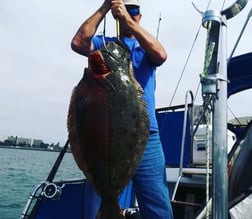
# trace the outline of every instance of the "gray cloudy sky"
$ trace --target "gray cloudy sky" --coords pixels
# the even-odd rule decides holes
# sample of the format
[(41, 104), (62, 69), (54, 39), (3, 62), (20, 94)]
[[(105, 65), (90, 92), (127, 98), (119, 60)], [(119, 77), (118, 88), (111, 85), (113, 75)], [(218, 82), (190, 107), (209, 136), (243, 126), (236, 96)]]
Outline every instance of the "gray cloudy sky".
[[(87, 64), (87, 59), (71, 51), (70, 44), (72, 37), (80, 25), (89, 15), (95, 11), (103, 0), (67, 0), (46, 0), (42, 1), (34, 0), (1, 0), (0, 5), (0, 140), (3, 140), (4, 136), (17, 135), (21, 137), (29, 137), (41, 139), (48, 143), (55, 143), (60, 142), (62, 146), (67, 139), (66, 118), (71, 91), (81, 78), (83, 69)], [(191, 1), (174, 1), (158, 0), (154, 1), (142, 0), (142, 25), (156, 36), (160, 12), (162, 18), (160, 26), (159, 39), (167, 50), (169, 57), (165, 64), (158, 68), (157, 83), (157, 107), (169, 106), (172, 96), (201, 23), (201, 16), (192, 6)], [(204, 49), (206, 36), (206, 30), (201, 27), (195, 46), (178, 90), (172, 104), (183, 104), (186, 90), (196, 91), (199, 81), (199, 75), (203, 68)], [(227, 46), (229, 54), (251, 8), (252, 3), (250, 1), (246, 8), (234, 18), (228, 21), (228, 31)], [(239, 116), (251, 115), (251, 90), (244, 95), (230, 99), (229, 106)], [(236, 54), (252, 51), (251, 36), (252, 23), (249, 23)], [(107, 35), (115, 35), (115, 23), (109, 14), (107, 21)], [(194, 2), (200, 10), (204, 11), (209, 1), (203, 0), (195, 0)], [(218, 0), (214, 0), (210, 6), (211, 9), (220, 9), (223, 3)], [(230, 0), (225, 2), (225, 8), (234, 2)], [(195, 103), (201, 104), (199, 93)], [(102, 27), (97, 31), (102, 31)]]

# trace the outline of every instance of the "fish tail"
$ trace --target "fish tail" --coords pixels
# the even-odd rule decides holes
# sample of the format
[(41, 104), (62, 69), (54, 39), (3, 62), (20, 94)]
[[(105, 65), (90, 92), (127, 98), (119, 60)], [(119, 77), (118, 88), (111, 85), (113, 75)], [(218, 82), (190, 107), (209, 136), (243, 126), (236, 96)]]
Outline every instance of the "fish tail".
[(108, 200), (102, 200), (101, 205), (101, 207), (96, 217), (96, 219), (125, 219), (125, 216), (122, 215), (121, 210), (117, 202), (118, 201)]

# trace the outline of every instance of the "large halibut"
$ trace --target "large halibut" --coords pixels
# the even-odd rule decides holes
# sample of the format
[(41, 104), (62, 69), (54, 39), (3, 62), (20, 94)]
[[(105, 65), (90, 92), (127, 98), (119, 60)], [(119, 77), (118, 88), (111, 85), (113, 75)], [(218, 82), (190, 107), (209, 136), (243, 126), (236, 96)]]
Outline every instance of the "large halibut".
[(129, 52), (121, 42), (109, 42), (101, 49), (94, 52), (89, 56), (89, 64), (82, 79), (73, 91), (70, 103), (68, 115), (68, 125), (69, 139), (73, 155), (79, 167), (84, 173), (102, 199), (101, 208), (98, 214), (97, 218), (106, 219), (118, 219), (123, 217), (120, 213), (120, 209), (118, 203), (118, 197), (125, 186), (133, 176), (142, 158), (149, 135), (149, 117), (146, 108), (146, 104), (143, 99), (144, 92), (139, 84), (135, 79)]

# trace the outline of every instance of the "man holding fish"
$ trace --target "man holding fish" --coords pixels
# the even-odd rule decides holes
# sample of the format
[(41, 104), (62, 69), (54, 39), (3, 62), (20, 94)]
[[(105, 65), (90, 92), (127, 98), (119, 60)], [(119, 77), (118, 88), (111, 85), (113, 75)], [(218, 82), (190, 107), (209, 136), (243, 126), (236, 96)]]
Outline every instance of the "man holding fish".
[[(92, 15), (82, 24), (73, 38), (71, 45), (73, 50), (78, 53), (88, 57), (92, 52), (101, 48), (106, 43), (117, 40), (117, 37), (111, 37), (95, 35), (97, 29), (106, 14), (111, 11), (114, 18), (119, 20), (119, 33), (120, 39), (129, 49), (135, 77), (142, 87), (144, 91), (144, 99), (147, 105), (147, 111), (149, 115), (150, 127), (149, 139), (141, 162), (135, 174), (132, 179), (142, 219), (172, 219), (173, 215), (169, 197), (169, 193), (166, 179), (165, 164), (164, 156), (159, 136), (157, 121), (155, 115), (155, 81), (156, 67), (164, 63), (167, 58), (167, 53), (159, 41), (139, 24), (141, 19), (140, 5), (138, 0), (105, 0), (97, 11)], [(85, 219), (94, 219), (99, 209), (99, 198), (93, 190), (89, 190), (86, 197), (90, 203), (89, 208), (85, 212)], [(150, 3), (146, 0), (146, 4)]]

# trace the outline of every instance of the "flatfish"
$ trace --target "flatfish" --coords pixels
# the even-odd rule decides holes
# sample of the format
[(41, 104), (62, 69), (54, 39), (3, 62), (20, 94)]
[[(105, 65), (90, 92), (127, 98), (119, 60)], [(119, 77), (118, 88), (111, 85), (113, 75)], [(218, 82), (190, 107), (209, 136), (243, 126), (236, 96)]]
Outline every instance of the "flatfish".
[(118, 197), (121, 193), (134, 174), (141, 160), (149, 135), (149, 117), (146, 108), (146, 104), (143, 99), (144, 92), (139, 84), (135, 79), (129, 51), (120, 41), (116, 41), (107, 44), (99, 50), (93, 52), (89, 57), (89, 61), (88, 68), (86, 68), (83, 77), (73, 91), (70, 103), (68, 115), (68, 126), (69, 140), (74, 158), (78, 166), (89, 180), (101, 198), (101, 208), (96, 218), (103, 219), (117, 219), (124, 218), (120, 212), (120, 208), (118, 204)]

